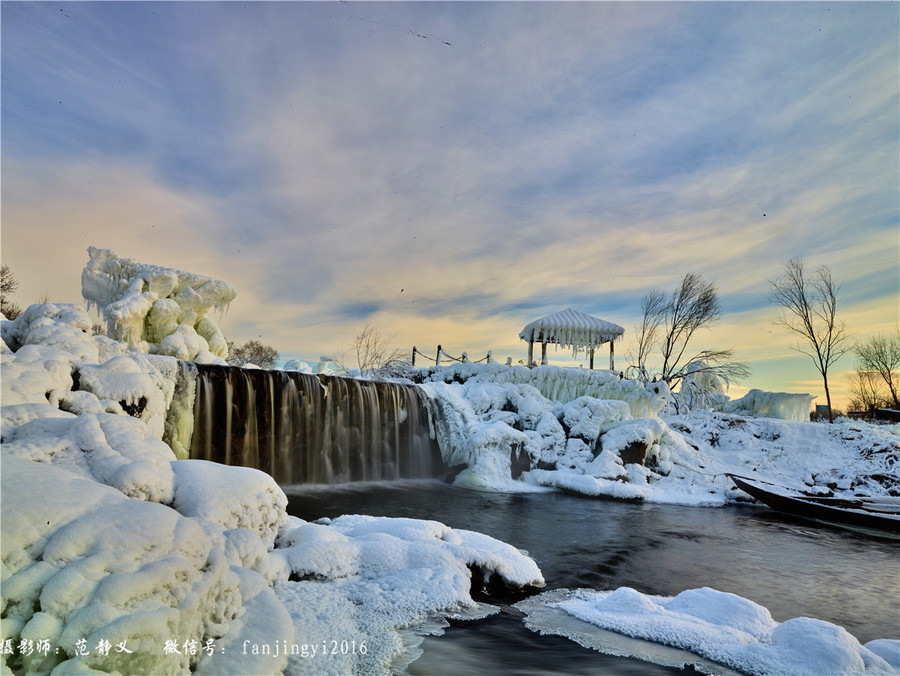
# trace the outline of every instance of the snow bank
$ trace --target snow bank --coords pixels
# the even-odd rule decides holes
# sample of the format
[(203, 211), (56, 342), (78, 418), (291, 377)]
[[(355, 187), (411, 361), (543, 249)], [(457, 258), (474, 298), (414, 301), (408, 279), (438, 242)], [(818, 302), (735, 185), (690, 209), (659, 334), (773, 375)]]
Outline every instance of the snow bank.
[[(708, 588), (686, 590), (674, 597), (644, 595), (626, 586), (613, 591), (555, 590), (520, 602), (515, 606), (528, 615), (525, 625), (536, 631), (569, 636), (583, 645), (622, 655), (603, 633), (594, 634), (599, 640), (594, 642), (590, 628), (575, 630), (556, 614), (543, 612), (547, 609), (557, 609), (590, 625), (629, 636), (682, 649), (746, 674), (761, 675), (818, 676), (822, 674), (895, 674), (895, 667), (881, 655), (898, 655), (900, 641), (878, 640), (864, 646), (843, 628), (821, 620), (799, 617), (780, 623), (775, 622), (767, 609), (745, 598)], [(623, 652), (651, 660), (653, 653), (637, 644), (622, 642), (619, 647), (631, 646)], [(711, 673), (723, 673), (713, 667)]]
[[(294, 520), (294, 527), (284, 528), (274, 555), (282, 557), (284, 568), (298, 582), (274, 587), (293, 615), (298, 643), (307, 648), (307, 654), (292, 656), (288, 666), (290, 673), (340, 674), (361, 673), (389, 673), (404, 647), (400, 628), (421, 626), (434, 615), (478, 617), (495, 611), (471, 600), (472, 568), (486, 581), (496, 576), (517, 587), (541, 586), (545, 583), (534, 561), (511, 546), (476, 532), (454, 529), (434, 521), (349, 515), (312, 524)], [(336, 637), (346, 642), (344, 646), (331, 644)], [(309, 655), (313, 647), (328, 654)]]
[(224, 311), (236, 295), (235, 289), (225, 282), (196, 274), (159, 266), (140, 263), (119, 256), (110, 250), (89, 247), (89, 260), (82, 274), (82, 293), (89, 307), (95, 307), (102, 313), (112, 337), (127, 344), (131, 349), (174, 356), (180, 359), (209, 363), (227, 357), (228, 349), (226, 340), (217, 326), (208, 315), (211, 310)]
[(726, 402), (719, 406), (718, 410), (727, 413), (734, 413), (753, 416), (763, 416), (801, 422), (809, 421), (811, 405), (816, 396), (805, 394), (780, 393), (766, 392), (752, 388), (743, 398)]

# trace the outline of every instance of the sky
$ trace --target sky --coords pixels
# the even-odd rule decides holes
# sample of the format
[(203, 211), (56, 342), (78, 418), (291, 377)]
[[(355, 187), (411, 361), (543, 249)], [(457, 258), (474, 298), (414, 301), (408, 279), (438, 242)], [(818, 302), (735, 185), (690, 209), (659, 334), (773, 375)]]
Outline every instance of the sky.
[[(770, 285), (787, 259), (802, 256), (808, 268), (826, 265), (840, 286), (839, 316), (856, 339), (898, 330), (900, 316), (900, 4), (891, 2), (383, 2), (5, 2), (0, 3), (2, 66), (0, 256), (21, 283), (13, 299), (24, 306), (41, 299), (82, 304), (80, 278), (90, 245), (114, 250), (123, 257), (224, 279), (239, 292), (218, 325), (236, 343), (258, 338), (288, 357), (310, 360), (344, 351), (368, 322), (403, 350), (415, 345), (430, 355), (439, 343), (453, 356), (525, 359), (528, 347), (517, 335), (529, 321), (570, 307), (625, 327), (616, 367), (626, 367), (645, 294), (654, 288), (672, 292), (685, 273), (696, 273), (717, 286), (725, 313), (691, 343), (697, 349), (730, 349), (753, 370), (749, 380), (731, 387), (733, 397), (753, 388), (824, 395), (821, 378), (792, 335), (774, 324), (779, 309), (769, 301)], [(576, 366), (586, 360), (550, 347), (551, 363)], [(846, 382), (837, 374), (832, 387), (839, 406), (846, 398)], [(855, 368), (850, 354), (835, 365), (833, 375)]]

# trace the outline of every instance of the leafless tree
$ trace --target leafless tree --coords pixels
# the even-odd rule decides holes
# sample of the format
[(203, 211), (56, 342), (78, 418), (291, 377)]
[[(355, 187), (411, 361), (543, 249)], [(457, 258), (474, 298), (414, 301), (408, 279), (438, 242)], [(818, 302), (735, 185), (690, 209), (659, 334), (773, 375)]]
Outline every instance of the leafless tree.
[(900, 389), (900, 329), (893, 335), (875, 335), (856, 345), (854, 349), (857, 357), (857, 371), (870, 374), (881, 380), (887, 387), (890, 403), (895, 409), (900, 409), (900, 399), (898, 399), (898, 389)]
[(849, 389), (851, 394), (850, 403), (850, 410), (869, 413), (887, 404), (888, 400), (884, 393), (883, 384), (879, 375), (873, 371), (857, 370), (849, 373)]
[[(372, 372), (389, 369), (406, 360), (406, 354), (397, 349), (392, 347), (391, 343), (394, 336), (384, 336), (377, 327), (367, 323), (355, 338), (349, 352), (349, 359), (344, 350), (333, 360), (339, 369), (346, 373), (352, 371), (356, 368), (362, 373)], [(351, 365), (351, 360), (355, 360), (356, 366)]]
[(708, 327), (720, 318), (722, 309), (714, 283), (704, 281), (700, 275), (689, 273), (683, 277), (679, 286), (673, 293), (665, 307), (663, 317), (661, 347), (663, 360), (662, 375), (667, 381), (686, 364), (683, 360), (688, 345), (695, 332), (699, 329)]
[(783, 308), (775, 323), (799, 335), (802, 340), (794, 349), (811, 357), (823, 380), (830, 423), (834, 419), (828, 382), (828, 372), (835, 362), (850, 349), (849, 337), (845, 332), (845, 325), (837, 318), (838, 286), (834, 283), (830, 270), (825, 266), (820, 266), (808, 276), (801, 257), (789, 259), (784, 265), (782, 276), (770, 281), (771, 292), (770, 300)]
[(10, 296), (17, 290), (19, 283), (15, 278), (11, 269), (8, 265), (4, 264), (0, 268), (0, 312), (8, 319), (14, 319), (22, 313), (22, 308), (11, 300)]
[(667, 301), (666, 294), (662, 290), (652, 289), (641, 301), (642, 317), (642, 323), (634, 328), (638, 343), (635, 367), (638, 371), (640, 378), (646, 382), (649, 378), (645, 366), (650, 354), (657, 344)]
[(642, 379), (646, 381), (650, 375), (644, 366), (652, 351), (659, 349), (662, 361), (662, 368), (658, 375), (672, 387), (683, 378), (688, 365), (693, 364), (692, 371), (698, 371), (696, 364), (704, 364), (698, 369), (713, 373), (728, 383), (745, 379), (749, 374), (749, 368), (745, 364), (734, 361), (734, 353), (730, 350), (704, 350), (694, 353), (688, 352), (688, 347), (695, 333), (702, 328), (708, 328), (721, 317), (722, 308), (715, 285), (705, 281), (697, 273), (684, 274), (678, 287), (669, 295), (658, 289), (651, 290), (644, 298), (641, 305), (643, 313), (642, 324), (635, 328), (638, 342), (636, 368)]
[(237, 366), (243, 366), (250, 363), (265, 369), (270, 369), (274, 368), (278, 360), (279, 354), (273, 347), (263, 344), (260, 341), (251, 339), (239, 346), (235, 346), (233, 342), (228, 341), (229, 355), (227, 361), (230, 365)]

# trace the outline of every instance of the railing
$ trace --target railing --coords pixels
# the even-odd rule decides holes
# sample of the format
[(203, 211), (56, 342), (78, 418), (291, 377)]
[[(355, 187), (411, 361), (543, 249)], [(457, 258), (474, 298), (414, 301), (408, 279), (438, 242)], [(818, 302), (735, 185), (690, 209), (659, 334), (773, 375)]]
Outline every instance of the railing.
[(461, 357), (457, 358), (444, 351), (441, 345), (437, 345), (436, 356), (432, 357), (422, 352), (414, 345), (412, 349), (412, 356), (411, 360), (412, 366), (416, 366), (416, 357), (418, 355), (432, 362), (437, 366), (441, 366), (443, 358), (450, 362), (463, 363), (482, 363), (480, 362), (490, 363), (494, 362), (492, 354), (492, 351), (488, 351), (486, 356), (481, 359), (473, 361), (468, 356), (467, 352), (462, 352)]

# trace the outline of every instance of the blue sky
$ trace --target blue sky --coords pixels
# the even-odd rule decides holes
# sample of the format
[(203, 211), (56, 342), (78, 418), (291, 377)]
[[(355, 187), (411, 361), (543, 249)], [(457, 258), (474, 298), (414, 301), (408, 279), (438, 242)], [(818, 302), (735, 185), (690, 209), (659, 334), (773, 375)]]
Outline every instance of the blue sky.
[(841, 315), (857, 337), (896, 329), (900, 316), (900, 127), (898, 3), (324, 2), (2, 3), (2, 259), (22, 282), (15, 299), (25, 305), (45, 294), (55, 301), (80, 302), (80, 275), (90, 245), (113, 249), (123, 256), (217, 277), (233, 283), (239, 295), (219, 325), (236, 342), (260, 336), (284, 354), (315, 360), (348, 345), (367, 321), (405, 346), (525, 358), (518, 330), (537, 317), (571, 306), (626, 327), (620, 356), (628, 353), (642, 298), (654, 286), (670, 291), (687, 271), (717, 284), (727, 314), (714, 329), (698, 337), (697, 347), (732, 348), (755, 371), (747, 386), (822, 394), (810, 360), (790, 350), (794, 340), (774, 325), (767, 285), (788, 258), (802, 255), (810, 266), (827, 265), (842, 286)]

